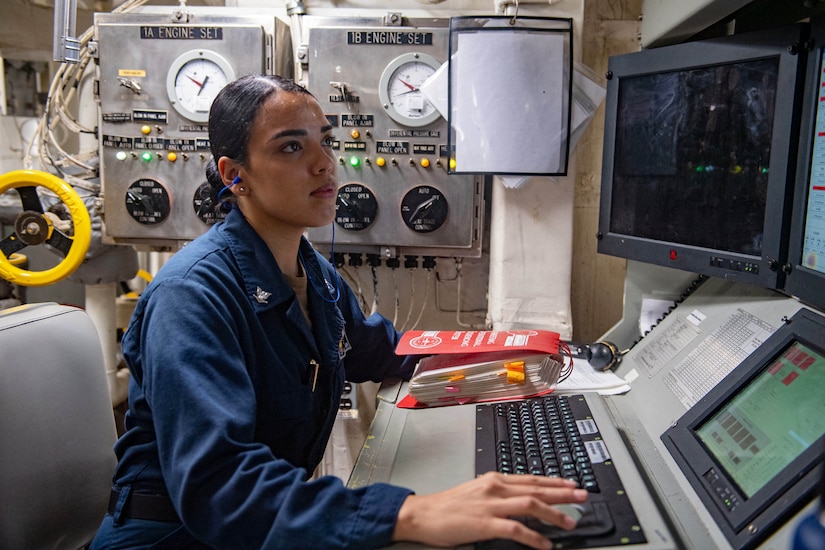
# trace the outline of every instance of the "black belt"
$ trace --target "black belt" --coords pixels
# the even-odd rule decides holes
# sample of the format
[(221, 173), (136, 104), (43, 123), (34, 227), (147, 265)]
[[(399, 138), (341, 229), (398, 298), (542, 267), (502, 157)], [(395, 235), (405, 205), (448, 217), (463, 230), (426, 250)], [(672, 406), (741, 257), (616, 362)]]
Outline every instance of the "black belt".
[[(138, 493), (132, 490), (128, 497), (121, 513), (122, 517), (128, 518), (167, 522), (176, 522), (180, 521), (171, 501), (167, 495), (157, 494)], [(109, 501), (108, 510), (109, 514), (114, 514), (121, 490), (117, 488), (112, 488)]]

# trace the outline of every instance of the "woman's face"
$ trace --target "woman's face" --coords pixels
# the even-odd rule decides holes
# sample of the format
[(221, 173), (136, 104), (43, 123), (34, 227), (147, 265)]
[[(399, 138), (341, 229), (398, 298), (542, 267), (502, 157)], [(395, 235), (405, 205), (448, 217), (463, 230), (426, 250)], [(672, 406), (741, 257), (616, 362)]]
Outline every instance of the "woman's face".
[(292, 229), (302, 232), (308, 227), (317, 227), (331, 223), (334, 217), (337, 191), (336, 167), (332, 150), (332, 128), (316, 100), (307, 94), (279, 91), (263, 103), (253, 123), (249, 139), (247, 163), (238, 172), (243, 181), (236, 186), (240, 209), (255, 228), (282, 231)]

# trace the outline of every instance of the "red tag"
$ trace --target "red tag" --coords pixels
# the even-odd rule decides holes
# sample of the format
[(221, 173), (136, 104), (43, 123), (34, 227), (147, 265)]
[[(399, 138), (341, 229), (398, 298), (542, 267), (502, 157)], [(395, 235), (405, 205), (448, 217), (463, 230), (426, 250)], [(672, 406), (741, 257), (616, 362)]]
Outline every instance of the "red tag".
[(396, 348), (395, 353), (399, 355), (419, 355), (473, 353), (500, 352), (504, 351), (516, 354), (523, 352), (534, 352), (552, 354), (559, 354), (559, 333), (546, 330), (479, 331), (413, 331), (405, 332)]

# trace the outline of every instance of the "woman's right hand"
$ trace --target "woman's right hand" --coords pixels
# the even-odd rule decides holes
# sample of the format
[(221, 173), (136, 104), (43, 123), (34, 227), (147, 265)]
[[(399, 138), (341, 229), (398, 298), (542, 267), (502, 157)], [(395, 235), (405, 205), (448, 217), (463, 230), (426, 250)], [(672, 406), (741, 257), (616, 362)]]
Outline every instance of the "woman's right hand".
[(554, 507), (553, 504), (585, 502), (588, 492), (578, 488), (575, 482), (558, 478), (528, 475), (507, 475), (491, 472), (445, 491), (429, 495), (410, 495), (401, 506), (393, 535), (393, 541), (416, 541), (433, 546), (448, 547), (496, 538), (513, 540), (535, 549), (549, 549), (553, 545), (544, 535), (529, 528), (512, 517), (519, 516), (530, 516), (565, 529), (575, 528), (575, 520)]

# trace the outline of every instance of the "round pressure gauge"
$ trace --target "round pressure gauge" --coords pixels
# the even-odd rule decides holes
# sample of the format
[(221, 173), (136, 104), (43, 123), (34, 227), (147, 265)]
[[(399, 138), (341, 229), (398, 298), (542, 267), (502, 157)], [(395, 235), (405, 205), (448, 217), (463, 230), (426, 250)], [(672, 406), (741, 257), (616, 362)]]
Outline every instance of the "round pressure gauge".
[(216, 53), (208, 50), (192, 50), (181, 55), (172, 63), (167, 74), (167, 94), (174, 109), (182, 116), (195, 122), (207, 122), (209, 110), (213, 99), (224, 86), (235, 79), (234, 71), (228, 61)]
[(379, 85), (379, 97), (382, 105), (390, 117), (398, 123), (406, 126), (417, 127), (424, 126), (432, 123), (438, 119), (440, 115), (436, 108), (424, 95), (420, 90), (420, 86), (435, 73), (441, 64), (431, 56), (422, 53), (410, 52), (396, 58), (386, 66), (380, 78)]
[(423, 185), (414, 188), (407, 192), (401, 201), (401, 216), (407, 226), (415, 232), (426, 233), (434, 231), (442, 226), (447, 219), (448, 205), (445, 197), (437, 188), (427, 185)]
[(149, 178), (143, 178), (133, 182), (126, 191), (125, 204), (127, 211), (132, 218), (144, 225), (153, 225), (162, 221), (169, 215), (171, 208), (171, 200), (168, 192), (164, 186), (156, 180)]
[(359, 231), (367, 228), (374, 222), (378, 207), (377, 201), (372, 191), (366, 186), (354, 183), (341, 186), (338, 191), (336, 206), (335, 222), (341, 227), (348, 230)]

